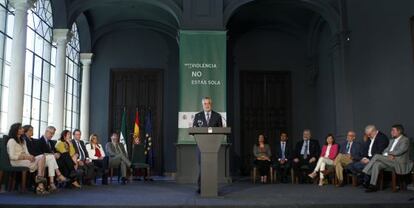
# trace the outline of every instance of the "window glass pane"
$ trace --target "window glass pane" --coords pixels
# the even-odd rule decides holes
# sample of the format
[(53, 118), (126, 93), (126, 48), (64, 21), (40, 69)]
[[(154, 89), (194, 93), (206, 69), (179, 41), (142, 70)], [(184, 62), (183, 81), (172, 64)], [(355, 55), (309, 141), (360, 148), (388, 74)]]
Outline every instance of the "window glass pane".
[(48, 121), (48, 112), (49, 104), (47, 102), (43, 101), (41, 103), (41, 118), (40, 116), (41, 121), (46, 122)]
[(40, 100), (35, 98), (33, 99), (32, 100), (32, 118), (36, 118), (34, 119), (40, 118)]
[(24, 97), (24, 104), (23, 113), (23, 117), (30, 118), (31, 114), (31, 100), (30, 96), (26, 95)]
[(41, 85), (41, 80), (38, 78), (34, 78), (33, 81), (33, 87), (32, 96), (35, 98), (40, 99), (40, 95), (41, 89), (40, 91)]
[(12, 37), (14, 22), (14, 16), (13, 14), (9, 12), (7, 18), (7, 27), (6, 32), (8, 36)]

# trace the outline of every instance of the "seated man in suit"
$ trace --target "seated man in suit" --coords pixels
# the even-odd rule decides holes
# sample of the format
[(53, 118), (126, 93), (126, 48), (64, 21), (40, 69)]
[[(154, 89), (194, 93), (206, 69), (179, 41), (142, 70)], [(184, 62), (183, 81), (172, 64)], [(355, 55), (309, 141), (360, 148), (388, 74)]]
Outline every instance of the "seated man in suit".
[(203, 111), (200, 112), (196, 114), (195, 115), (193, 123), (193, 127), (222, 127), (222, 118), (220, 114), (212, 110), (212, 101), (210, 97), (206, 97), (202, 99)]
[(385, 150), (381, 154), (377, 154), (373, 156), (373, 157), (363, 170), (364, 173), (371, 176), (368, 188), (367, 188), (366, 192), (374, 192), (378, 190), (377, 185), (376, 187), (379, 172), (384, 169), (389, 168), (393, 169), (396, 174), (403, 175), (409, 174), (411, 172), (413, 165), (409, 158), (409, 150), (410, 142), (408, 138), (404, 134), (404, 130), (403, 125), (397, 124), (392, 126), (391, 132), (392, 138), (389, 144)]
[(362, 156), (362, 146), (360, 142), (355, 141), (356, 137), (356, 133), (353, 131), (349, 131), (347, 134), (347, 140), (343, 143), (340, 145), (340, 149), (339, 153), (336, 158), (334, 163), (335, 167), (336, 175), (338, 182), (337, 187), (342, 187), (344, 184), (343, 175), (344, 167), (346, 167), (353, 162), (356, 162), (361, 160)]
[(301, 183), (305, 183), (308, 178), (307, 175), (314, 170), (315, 166), (320, 154), (320, 146), (318, 141), (311, 139), (311, 132), (308, 128), (303, 131), (303, 140), (298, 142), (295, 147), (293, 154), (293, 161), (292, 165), (295, 175), (299, 177)]
[(92, 159), (90, 158), (86, 147), (84, 141), (81, 140), (81, 132), (78, 128), (73, 131), (73, 136), (72, 143), (76, 153), (77, 154), (79, 155), (78, 159), (77, 159), (79, 167), (83, 170), (84, 176), (83, 181), (86, 185), (87, 184), (91, 185), (94, 178), (95, 178), (97, 169), (93, 164)]
[(288, 176), (290, 171), (291, 165), (291, 154), (290, 145), (288, 142), (288, 135), (286, 132), (282, 131), (280, 133), (280, 142), (277, 142), (275, 146), (276, 146), (274, 165), (278, 178), (277, 179), (281, 181), (283, 183), (287, 183), (289, 178)]
[[(389, 144), (389, 140), (387, 136), (376, 128), (374, 125), (368, 125), (365, 129), (365, 133), (368, 138), (367, 140), (363, 145), (363, 150), (362, 159), (359, 161), (351, 163), (346, 169), (349, 169), (354, 175), (358, 176), (360, 182), (364, 180), (364, 175), (362, 171), (364, 168), (369, 162), (375, 154), (381, 154), (388, 145)], [(366, 187), (369, 184), (365, 184)]]
[(115, 132), (111, 134), (111, 142), (108, 142), (105, 147), (107, 153), (109, 157), (109, 167), (120, 167), (121, 169), (121, 180), (122, 184), (126, 184), (127, 179), (126, 177), (128, 168), (131, 168), (131, 163), (129, 159), (128, 158), (126, 151), (124, 147), (119, 141), (119, 134)]
[[(193, 122), (193, 127), (221, 127), (223, 126), (222, 122), (222, 118), (220, 114), (212, 110), (212, 99), (209, 97), (204, 97), (202, 100), (203, 111), (200, 112), (196, 114), (195, 115)], [(201, 177), (200, 172), (202, 171), (199, 171), (198, 182), (198, 188), (197, 193), (200, 193), (200, 189)], [(198, 162), (200, 165), (200, 153), (197, 147)]]
[(36, 157), (36, 156), (43, 155), (45, 158), (45, 163), (47, 168), (48, 166), (48, 175), (50, 184), (48, 188), (49, 192), (53, 192), (57, 190), (57, 188), (54, 182), (54, 179), (56, 175), (57, 177), (57, 181), (60, 182), (66, 182), (67, 180), (61, 173), (58, 166), (57, 161), (57, 160), (54, 155), (49, 153), (43, 152), (41, 146), (40, 146), (43, 141), (36, 139), (32, 138), (33, 136), (33, 126), (29, 125), (25, 125), (24, 127), (23, 125), (24, 133), (22, 136), (25, 140), (27, 148), (30, 154)]
[(59, 159), (60, 155), (60, 153), (56, 152), (55, 148), (56, 142), (53, 138), (54, 134), (55, 136), (56, 128), (52, 126), (48, 126), (45, 130), (45, 133), (41, 136), (39, 140), (39, 144), (40, 148), (43, 153), (52, 153), (54, 154), (56, 159)]

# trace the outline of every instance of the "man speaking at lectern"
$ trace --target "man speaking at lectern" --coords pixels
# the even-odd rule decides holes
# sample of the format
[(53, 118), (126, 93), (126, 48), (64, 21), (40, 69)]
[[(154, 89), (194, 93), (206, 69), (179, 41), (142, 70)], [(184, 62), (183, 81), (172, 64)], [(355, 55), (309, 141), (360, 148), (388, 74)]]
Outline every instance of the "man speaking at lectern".
[(203, 111), (200, 112), (196, 114), (195, 115), (193, 123), (193, 127), (222, 127), (222, 119), (220, 114), (212, 110), (212, 101), (210, 97), (204, 97), (202, 100)]
[[(210, 97), (204, 97), (202, 100), (203, 111), (200, 112), (195, 115), (193, 123), (193, 127), (222, 127), (222, 119), (220, 114), (212, 110), (212, 101)], [(201, 174), (200, 163), (200, 152), (198, 148), (197, 147), (197, 152), (199, 167), (198, 184), (198, 188), (197, 193), (200, 194), (200, 189), (201, 179), (200, 172)]]

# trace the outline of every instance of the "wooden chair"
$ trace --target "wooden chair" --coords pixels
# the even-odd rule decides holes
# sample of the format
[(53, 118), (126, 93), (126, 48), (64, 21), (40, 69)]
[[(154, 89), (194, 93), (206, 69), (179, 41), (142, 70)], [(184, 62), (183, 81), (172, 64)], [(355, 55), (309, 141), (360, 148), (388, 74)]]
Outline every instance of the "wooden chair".
[[(145, 147), (143, 144), (134, 144), (132, 150), (131, 165), (133, 170), (140, 169), (145, 169), (146, 171), (146, 176), (149, 177), (150, 177), (150, 165), (146, 162)], [(133, 175), (132, 173), (131, 175)]]
[(27, 182), (27, 177), (29, 170), (29, 168), (25, 167), (15, 167), (11, 166), (9, 156), (7, 152), (6, 143), (8, 136), (4, 136), (3, 138), (0, 138), (0, 183), (1, 183), (3, 175), (5, 172), (9, 174), (8, 181), (7, 179), (8, 184), (7, 186), (9, 191), (11, 191), (15, 189), (17, 175), (21, 173), (21, 182), (20, 180), (21, 186), (20, 191), (23, 192), (27, 191), (26, 190)]
[[(252, 181), (254, 185), (256, 183), (257, 175), (257, 167), (254, 165), (252, 169)], [(274, 183), (274, 169), (271, 165), (269, 169), (269, 174), (268, 174), (270, 178), (270, 183)]]
[(391, 174), (391, 184), (392, 192), (397, 192), (397, 176), (394, 170), (390, 168), (388, 168), (381, 171), (378, 177), (379, 189), (382, 190), (384, 189), (384, 172), (390, 172)]
[(337, 179), (335, 170), (335, 166), (333, 165), (327, 165), (326, 168), (326, 173), (324, 174), (325, 178), (331, 178), (331, 184), (336, 185), (337, 183)]
[[(273, 183), (278, 183), (277, 180), (277, 174), (276, 167), (273, 165), (271, 166), (273, 170)], [(291, 173), (291, 177), (292, 183), (293, 185), (293, 177), (292, 173), (293, 175), (292, 168), (288, 168), (292, 171), (290, 171)]]
[(117, 180), (119, 184), (120, 179), (120, 175), (119, 173), (120, 168), (119, 166), (117, 167), (110, 167), (109, 170), (109, 183), (112, 183), (112, 179), (114, 174), (114, 170), (115, 168), (118, 172), (117, 174), (118, 178)]
[[(295, 172), (292, 166), (291, 171), (291, 176), (292, 184), (299, 184), (299, 176), (295, 174)], [(309, 172), (309, 166), (305, 165), (303, 165), (299, 168), (301, 172)], [(306, 177), (308, 177), (307, 175)]]

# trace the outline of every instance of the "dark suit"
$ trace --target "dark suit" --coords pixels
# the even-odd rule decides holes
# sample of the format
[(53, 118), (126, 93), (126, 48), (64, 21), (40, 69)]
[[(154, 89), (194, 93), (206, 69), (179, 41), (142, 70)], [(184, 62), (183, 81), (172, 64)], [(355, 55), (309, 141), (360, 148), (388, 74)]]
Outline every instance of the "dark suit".
[[(79, 144), (80, 148), (82, 148), (84, 155), (84, 156), (83, 160), (87, 160), (85, 159), (89, 158), (89, 156), (85, 145), (83, 141), (81, 140), (80, 139)], [(75, 140), (74, 138), (72, 141), (72, 143), (73, 145), (76, 153), (80, 156), (78, 157), (81, 158), (81, 153)]]
[(364, 147), (363, 157), (369, 158), (370, 159), (376, 154), (381, 154), (388, 145), (389, 144), (389, 140), (387, 136), (381, 132), (379, 131), (376, 136), (373, 144), (371, 150), (371, 156), (368, 155), (369, 151), (369, 148), (371, 141), (370, 139), (365, 142)]
[(222, 127), (222, 118), (220, 114), (214, 111), (211, 111), (209, 122), (208, 123), (204, 111), (202, 111), (196, 114), (195, 115), (193, 123), (193, 127)]
[[(362, 158), (366, 157), (366, 158), (370, 159), (376, 154), (381, 154), (388, 145), (389, 141), (388, 137), (384, 134), (382, 132), (378, 131), (378, 132), (371, 149), (371, 156), (369, 156), (369, 147), (372, 139), (368, 139), (363, 145), (362, 144), (363, 148)], [(358, 175), (362, 174), (362, 171), (365, 166), (366, 165), (359, 161), (355, 161), (346, 168), (353, 173), (353, 174)], [(360, 181), (362, 178), (361, 176)]]
[[(85, 180), (88, 180), (95, 178), (97, 168), (92, 164), (94, 163), (86, 163), (85, 161), (90, 158), (89, 157), (86, 147), (83, 141), (81, 140), (79, 141), (79, 145), (82, 150), (84, 155), (82, 159), (81, 155), (82, 153), (78, 146), (76, 139), (73, 139), (72, 142), (73, 145), (76, 153), (79, 155), (79, 161), (80, 159), (83, 163), (84, 161), (84, 165), (79, 167), (83, 170)], [(86, 182), (88, 183), (90, 181)]]
[[(312, 171), (313, 171), (320, 155), (320, 146), (318, 141), (317, 140), (309, 139), (309, 143), (308, 150), (309, 148), (309, 153), (306, 158), (304, 158), (304, 154), (301, 154), (303, 143), (304, 145), (304, 140), (300, 141), (296, 144), (295, 149), (293, 153), (293, 159), (298, 158), (300, 162), (292, 162), (292, 166), (296, 176), (298, 176), (302, 183), (304, 180), (308, 179), (307, 174)], [(316, 160), (312, 163), (310, 163), (309, 160), (314, 157)]]
[[(362, 145), (360, 142), (354, 141), (353, 140), (352, 145), (350, 150), (350, 154), (352, 158), (352, 159), (354, 162), (359, 161), (362, 159), (363, 154), (363, 150)], [(346, 141), (340, 144), (340, 148), (339, 153), (343, 154), (347, 154), (346, 145), (347, 147), (348, 142)]]
[[(274, 167), (277, 173), (278, 179), (283, 182), (287, 182), (288, 176), (291, 166), (291, 162), (292, 158), (291, 153), (292, 155), (290, 144), (288, 141), (285, 145), (284, 158), (282, 154), (283, 153), (282, 149), (282, 145), (280, 141), (278, 142), (277, 142), (275, 146), (276, 146), (275, 157), (273, 161), (274, 161)], [(283, 158), (287, 159), (287, 161), (283, 164), (280, 163), (280, 160)]]
[(31, 155), (36, 156), (43, 154), (43, 153), (40, 148), (40, 143), (38, 139), (29, 138), (25, 135), (24, 135), (21, 137), (25, 140), (26, 144), (28, 150)]
[(39, 147), (42, 153), (56, 153), (55, 146), (57, 142), (58, 141), (52, 140), (48, 140), (43, 136), (38, 140), (39, 144)]

